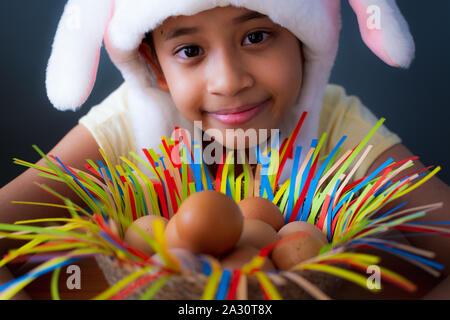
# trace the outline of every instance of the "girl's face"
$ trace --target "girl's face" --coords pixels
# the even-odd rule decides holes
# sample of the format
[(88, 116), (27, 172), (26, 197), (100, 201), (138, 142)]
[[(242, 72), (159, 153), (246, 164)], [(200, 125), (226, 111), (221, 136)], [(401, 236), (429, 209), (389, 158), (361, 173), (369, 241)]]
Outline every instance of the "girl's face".
[[(219, 129), (225, 138), (225, 129), (272, 129), (277, 128), (282, 118), (295, 101), (300, 91), (302, 80), (302, 56), (300, 42), (292, 33), (271, 21), (267, 16), (246, 9), (230, 7), (219, 7), (190, 16), (179, 16), (169, 18), (152, 33), (154, 48), (157, 56), (156, 71), (159, 86), (169, 91), (176, 106), (186, 119), (193, 121), (202, 121), (202, 130)], [(224, 141), (225, 145), (229, 145), (230, 141)]]

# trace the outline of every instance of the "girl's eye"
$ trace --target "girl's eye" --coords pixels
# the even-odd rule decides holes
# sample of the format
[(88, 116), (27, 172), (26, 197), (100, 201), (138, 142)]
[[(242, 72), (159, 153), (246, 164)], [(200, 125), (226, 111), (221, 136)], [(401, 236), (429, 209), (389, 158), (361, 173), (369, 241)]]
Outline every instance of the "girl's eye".
[(184, 57), (182, 58), (192, 58), (197, 56), (201, 50), (200, 47), (196, 46), (192, 45), (194, 46), (188, 46), (181, 48), (178, 52), (177, 50), (176, 54), (180, 53), (184, 53)]
[[(199, 46), (193, 45), (189, 46), (187, 46), (183, 47), (176, 52), (175, 55), (178, 55), (180, 52), (182, 55), (181, 57), (185, 59), (194, 58), (200, 54), (202, 54), (202, 50)], [(270, 34), (269, 32), (261, 31), (257, 31), (251, 33), (246, 36), (246, 39), (249, 39), (251, 45), (252, 44), (256, 44), (261, 42), (265, 40)], [(242, 44), (245, 44), (245, 40), (244, 43)]]
[(250, 41), (250, 44), (256, 44), (263, 41), (270, 35), (268, 32), (261, 31), (258, 31), (251, 33), (245, 37)]

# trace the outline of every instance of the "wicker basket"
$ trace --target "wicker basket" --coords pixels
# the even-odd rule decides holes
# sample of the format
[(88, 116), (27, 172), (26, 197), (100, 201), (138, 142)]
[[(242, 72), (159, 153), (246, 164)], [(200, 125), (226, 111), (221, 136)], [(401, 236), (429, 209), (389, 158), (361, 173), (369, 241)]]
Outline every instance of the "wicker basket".
[[(153, 299), (160, 300), (200, 300), (208, 279), (207, 275), (196, 273), (198, 274), (175, 275), (167, 282), (163, 288), (156, 293)], [(97, 255), (96, 258), (98, 264), (110, 286), (113, 285), (137, 269), (128, 265), (120, 265), (116, 259), (103, 255)], [(273, 273), (266, 273), (272, 281), (283, 299), (292, 300), (301, 300), (312, 299), (314, 298), (301, 287), (281, 274)], [(306, 271), (295, 271), (296, 274), (300, 275), (327, 295), (332, 297), (341, 284), (342, 280), (334, 276), (318, 272)], [(247, 277), (247, 300), (262, 300), (264, 297), (259, 282), (255, 276), (251, 275)], [(140, 288), (126, 298), (130, 300), (137, 300), (152, 283)]]

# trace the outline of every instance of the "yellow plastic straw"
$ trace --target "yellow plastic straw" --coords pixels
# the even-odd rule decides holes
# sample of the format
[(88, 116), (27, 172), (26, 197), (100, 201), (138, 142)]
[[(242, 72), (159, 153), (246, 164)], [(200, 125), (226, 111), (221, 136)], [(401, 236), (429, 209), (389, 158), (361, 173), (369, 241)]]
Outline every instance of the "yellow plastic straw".
[[(367, 279), (368, 278), (354, 272), (331, 266), (327, 265), (319, 264), (306, 264), (301, 266), (301, 269), (308, 270), (313, 270), (320, 271), (334, 275), (350, 281), (354, 283), (359, 285), (364, 288), (369, 289), (367, 285)], [(381, 289), (373, 288), (374, 291), (378, 291)]]
[(236, 191), (235, 194), (235, 198), (234, 198), (237, 203), (239, 203), (240, 202), (242, 197), (241, 193), (242, 185), (242, 180), (244, 177), (244, 173), (242, 173), (237, 177), (235, 187)]
[(153, 231), (155, 240), (158, 246), (157, 246), (160, 252), (159, 253), (164, 262), (173, 270), (177, 272), (181, 272), (181, 268), (179, 263), (177, 259), (168, 251), (166, 240), (164, 233), (164, 222), (160, 219), (153, 219)]
[(108, 299), (132, 282), (151, 270), (153, 267), (149, 266), (138, 270), (137, 271), (132, 273), (115, 284), (100, 294), (93, 298), (93, 300), (104, 300)]
[(392, 201), (415, 189), (430, 179), (438, 172), (442, 169), (441, 168), (440, 166), (437, 166), (434, 170), (418, 182), (412, 186), (400, 193), (393, 197)]
[(222, 272), (221, 270), (213, 270), (209, 278), (206, 286), (202, 296), (202, 300), (212, 300), (214, 299), (221, 276)]
[(255, 276), (257, 277), (264, 289), (270, 300), (282, 300), (281, 296), (280, 295), (273, 284), (272, 283), (264, 273), (265, 272), (257, 271), (259, 272), (255, 272)]
[(277, 192), (272, 202), (275, 204), (277, 204), (289, 186), (290, 182), (290, 177), (288, 180), (284, 182), (282, 186)]

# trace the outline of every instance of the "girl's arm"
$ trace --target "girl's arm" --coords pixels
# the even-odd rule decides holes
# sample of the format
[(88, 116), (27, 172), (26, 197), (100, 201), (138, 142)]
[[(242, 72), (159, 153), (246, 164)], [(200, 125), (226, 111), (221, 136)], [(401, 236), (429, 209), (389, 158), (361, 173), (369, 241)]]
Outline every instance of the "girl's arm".
[[(11, 201), (45, 202), (50, 203), (59, 203), (58, 199), (35, 185), (34, 182), (43, 183), (59, 193), (71, 199), (78, 204), (82, 204), (79, 199), (70, 188), (63, 183), (46, 178), (37, 175), (38, 170), (32, 169), (29, 169), (0, 189), (0, 223), (6, 223), (10, 224), (20, 220), (68, 216), (67, 210), (63, 209), (44, 206), (18, 204), (12, 204)], [(61, 159), (61, 161), (75, 168), (83, 169), (87, 158), (96, 161), (102, 159), (97, 143), (89, 131), (83, 126), (78, 124), (64, 137), (59, 142), (48, 154), (54, 155)], [(24, 244), (26, 242), (7, 239), (0, 239), (0, 257), (4, 254), (11, 248)], [(45, 160), (41, 159), (37, 164), (45, 166)], [(0, 277), (0, 283), (3, 281)]]

